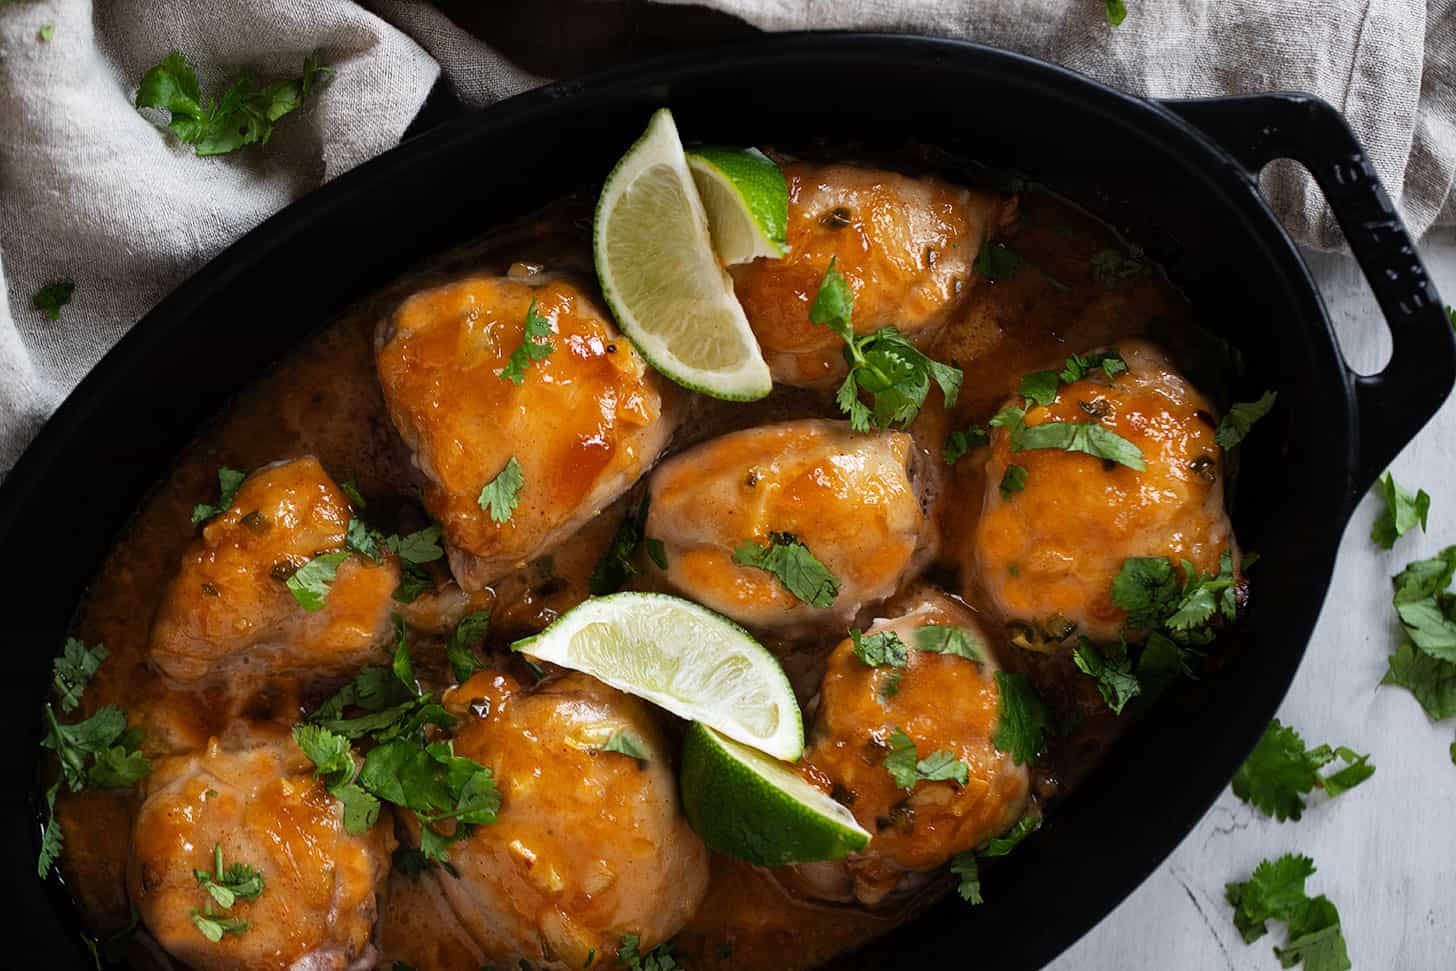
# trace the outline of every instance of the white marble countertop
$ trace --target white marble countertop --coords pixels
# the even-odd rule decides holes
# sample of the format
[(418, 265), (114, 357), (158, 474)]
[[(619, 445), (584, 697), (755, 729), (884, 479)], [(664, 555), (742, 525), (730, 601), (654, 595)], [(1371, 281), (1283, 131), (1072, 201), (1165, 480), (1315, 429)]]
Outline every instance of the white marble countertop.
[[(1411, 560), (1428, 557), (1456, 540), (1456, 402), (1454, 396), (1391, 466), (1398, 481), (1412, 491), (1423, 486), (1433, 497), (1428, 534), (1407, 533), (1390, 553), (1374, 547), (1368, 536), (1380, 499), (1368, 495), (1344, 535), (1332, 584), (1307, 655), (1277, 717), (1298, 729), (1308, 744), (1343, 744), (1370, 755), (1378, 770), (1368, 782), (1332, 801), (1316, 793), (1301, 821), (1279, 823), (1252, 810), (1227, 790), (1168, 860), (1102, 923), (1048, 967), (1047, 971), (1127, 971), (1131, 969), (1278, 971), (1272, 946), (1284, 943), (1283, 925), (1271, 923), (1269, 936), (1247, 946), (1236, 931), (1224, 895), (1225, 882), (1246, 879), (1257, 862), (1293, 851), (1311, 856), (1318, 870), (1306, 884), (1312, 896), (1321, 892), (1337, 904), (1353, 967), (1362, 971), (1451, 971), (1456, 965), (1456, 773), (1448, 748), (1456, 735), (1456, 719), (1433, 724), (1407, 690), (1379, 685), (1397, 638), (1387, 579)], [(1352, 259), (1307, 253), (1352, 367), (1377, 372), (1390, 352), (1390, 336)], [(1423, 256), (1446, 301), (1456, 305), (1456, 235), (1447, 234), (1422, 245)]]

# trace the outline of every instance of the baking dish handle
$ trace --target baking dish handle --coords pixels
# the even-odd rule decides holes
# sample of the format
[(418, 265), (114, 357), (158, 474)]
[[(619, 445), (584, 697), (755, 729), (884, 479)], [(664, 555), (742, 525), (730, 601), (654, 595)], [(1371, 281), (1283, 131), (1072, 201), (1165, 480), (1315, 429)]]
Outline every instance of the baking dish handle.
[(1161, 102), (1207, 134), (1244, 166), (1252, 179), (1272, 160), (1286, 158), (1299, 162), (1311, 173), (1331, 208), (1391, 330), (1394, 351), (1384, 371), (1373, 375), (1349, 374), (1356, 394), (1359, 437), (1356, 465), (1350, 483), (1352, 509), (1398, 452), (1437, 411), (1456, 383), (1456, 335), (1413, 242), (1395, 210), (1363, 148), (1338, 111), (1323, 100), (1303, 93), (1275, 94)]

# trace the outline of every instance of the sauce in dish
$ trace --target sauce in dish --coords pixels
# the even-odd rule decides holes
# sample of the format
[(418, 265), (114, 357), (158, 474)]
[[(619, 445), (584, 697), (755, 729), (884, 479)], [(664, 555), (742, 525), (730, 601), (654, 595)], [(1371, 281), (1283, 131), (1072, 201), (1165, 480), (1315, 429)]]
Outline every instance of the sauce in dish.
[[(1168, 681), (1217, 661), (1220, 637), (1247, 597), (1223, 482), (1238, 432), (1222, 420), (1218, 369), (1188, 306), (1158, 271), (1080, 211), (1037, 189), (991, 190), (908, 166), (776, 159), (787, 193), (785, 251), (724, 270), (774, 387), (755, 401), (719, 400), (667, 379), (648, 345), (633, 344), (593, 273), (592, 199), (568, 198), (396, 282), (306, 339), (211, 422), (141, 506), (90, 589), (71, 636), (107, 655), (94, 672), (72, 673), (80, 703), (52, 711), (67, 726), (117, 705), (131, 730), (109, 742), (131, 769), (86, 769), (78, 786), (45, 761), (63, 847), (56, 865), (94, 932), (137, 966), (209, 969), (810, 968), (907, 920), (945, 893), (991, 897), (1000, 856), (1035, 830)], [(696, 729), (633, 686), (670, 680), (605, 633), (606, 660), (558, 665), (538, 634), (588, 600), (624, 590), (680, 597), (742, 626), (721, 629), (778, 662), (802, 717), (802, 742), (781, 769), (838, 807), (840, 831), (866, 834), (855, 850), (817, 851), (777, 835), (782, 820), (737, 806), (736, 783), (698, 800), (682, 764)], [(870, 371), (879, 348), (931, 367), (885, 390)], [(685, 806), (742, 813), (736, 850)], [(826, 324), (827, 301), (841, 284), (853, 302)], [(860, 367), (845, 332), (872, 362)]]

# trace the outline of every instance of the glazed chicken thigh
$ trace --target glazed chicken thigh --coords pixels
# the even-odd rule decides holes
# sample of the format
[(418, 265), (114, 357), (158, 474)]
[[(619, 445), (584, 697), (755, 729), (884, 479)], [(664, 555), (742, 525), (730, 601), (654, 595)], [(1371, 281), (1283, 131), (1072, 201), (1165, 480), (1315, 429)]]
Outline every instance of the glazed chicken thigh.
[[(387, 821), (356, 837), (344, 832), (342, 805), (314, 778), (312, 765), (287, 738), (228, 752), (215, 740), (202, 752), (158, 760), (142, 787), (142, 803), (135, 820), (128, 876), (130, 899), (160, 945), (196, 971), (352, 971), (373, 967), (376, 955), (370, 941), (378, 908), (377, 891), (387, 875), (394, 843)], [(253, 868), (262, 877), (262, 890), (251, 900), (241, 896), (225, 911), (195, 876), (194, 870), (215, 874), (215, 851), (219, 846), (225, 874), (236, 864)], [(193, 917), (247, 922), (245, 932), (235, 923), (214, 942)]]
[[(871, 905), (918, 885), (916, 874), (942, 867), (954, 854), (973, 848), (1013, 826), (1027, 805), (1029, 773), (990, 742), (998, 718), (999, 695), (990, 643), (968, 610), (931, 588), (922, 587), (896, 598), (893, 618), (877, 620), (864, 635), (894, 634), (903, 646), (903, 664), (867, 665), (855, 652), (853, 639), (842, 641), (830, 655), (803, 764), (807, 777), (836, 793), (873, 837), (868, 847), (843, 861), (797, 866), (787, 882), (816, 896)], [(966, 764), (966, 782), (917, 780), (907, 791), (885, 766), (897, 730), (913, 741), (918, 760), (943, 752)], [(924, 649), (926, 644), (943, 644), (949, 628), (954, 628), (978, 659)]]
[[(668, 581), (686, 596), (743, 623), (766, 628), (786, 628), (847, 622), (863, 605), (885, 598), (930, 555), (927, 514), (931, 490), (910, 435), (895, 432), (857, 433), (845, 421), (805, 420), (758, 427), (728, 434), (673, 457), (652, 475), (647, 535), (665, 544)], [(787, 538), (802, 544), (837, 580), (838, 590), (829, 607), (817, 607), (795, 597), (771, 571), (735, 562), (735, 553), (746, 543), (764, 547)]]
[(317, 610), (306, 610), (286, 587), (287, 577), (318, 555), (342, 550), (351, 513), (348, 501), (315, 457), (307, 456), (257, 469), (241, 484), (230, 507), (207, 523), (186, 553), (160, 604), (151, 633), (150, 658), (174, 682), (186, 683), (241, 670), (260, 675), (299, 671), (322, 674), (347, 670), (365, 661), (389, 635), (392, 594), (399, 582), (399, 566), (391, 556), (378, 563), (353, 555), (340, 562), (324, 604)]
[(838, 336), (809, 320), (809, 310), (832, 258), (855, 294), (853, 326), (861, 335), (892, 324), (917, 343), (931, 338), (960, 304), (972, 285), (972, 266), (983, 240), (999, 226), (1009, 208), (1000, 198), (950, 185), (935, 178), (913, 178), (886, 171), (846, 165), (821, 166), (798, 163), (783, 167), (789, 190), (787, 237), (789, 252), (783, 259), (761, 259), (732, 269), (734, 288), (777, 383), (819, 387), (843, 379), (846, 369)]
[[(471, 592), (550, 550), (624, 492), (653, 464), (675, 427), (668, 390), (590, 298), (571, 283), (549, 278), (537, 282), (476, 276), (410, 296), (380, 327), (376, 339), (376, 369), (392, 419), (425, 479), (424, 504), (442, 528), (453, 572), (461, 587)], [(528, 364), (515, 384), (505, 372), (524, 340), (553, 350)], [(544, 336), (525, 337), (527, 313), (543, 322)]]
[[(668, 746), (653, 712), (643, 703), (585, 675), (570, 673), (525, 689), (506, 674), (482, 672), (446, 695), (445, 705), (463, 719), (453, 740), (455, 753), (479, 761), (493, 771), (503, 799), (496, 820), (449, 849), (456, 877), (431, 869), (421, 879), (434, 881), (486, 964), (515, 967), (518, 961), (539, 969), (580, 969), (592, 954), (606, 966), (627, 934), (639, 935), (643, 952), (674, 935), (698, 906), (708, 885), (708, 853), (681, 814)], [(603, 749), (619, 733), (640, 746), (644, 759)]]
[(1110, 379), (1098, 368), (1075, 383), (1062, 385), (1053, 404), (1027, 410), (1027, 426), (1053, 421), (1096, 421), (1139, 447), (1147, 470), (1139, 471), (1083, 453), (1051, 448), (1012, 452), (1009, 432), (996, 428), (986, 460), (986, 483), (998, 483), (1013, 462), (1027, 471), (1022, 491), (1004, 494), (991, 484), (974, 532), (976, 580), (1006, 618), (1031, 630), (1026, 646), (1055, 645), (1075, 632), (1096, 640), (1116, 640), (1126, 616), (1110, 599), (1113, 580), (1128, 557), (1169, 556), (1175, 563), (1186, 559), (1198, 570), (1217, 573), (1221, 555), (1235, 546), (1232, 528), (1223, 504), (1222, 451), (1216, 440), (1212, 405), (1173, 368), (1162, 350), (1137, 340), (1118, 345), (1129, 370)]

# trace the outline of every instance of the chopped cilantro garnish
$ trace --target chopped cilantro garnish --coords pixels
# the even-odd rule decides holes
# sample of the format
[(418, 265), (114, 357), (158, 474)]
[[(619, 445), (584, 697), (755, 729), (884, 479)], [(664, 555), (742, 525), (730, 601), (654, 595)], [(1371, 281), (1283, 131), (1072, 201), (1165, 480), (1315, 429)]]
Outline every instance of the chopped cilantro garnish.
[(542, 360), (551, 354), (555, 348), (549, 341), (552, 321), (536, 312), (537, 300), (533, 297), (527, 309), (521, 345), (511, 354), (500, 376), (518, 386), (522, 385), (531, 363)]
[(1013, 495), (1024, 490), (1028, 474), (1027, 470), (1021, 465), (1011, 464), (1006, 467), (999, 485), (999, 492), (1003, 501), (1010, 501)]
[(1287, 854), (1275, 861), (1266, 860), (1257, 865), (1249, 881), (1230, 883), (1226, 886), (1226, 899), (1234, 908), (1234, 923), (1246, 943), (1252, 943), (1267, 934), (1267, 920), (1284, 921), (1289, 929), (1285, 948), (1273, 948), (1283, 967), (1290, 968), (1302, 961), (1305, 971), (1347, 971), (1351, 969), (1336, 907), (1325, 897), (1308, 898), (1304, 881), (1316, 871), (1309, 857)]
[(482, 666), (474, 654), (474, 649), (482, 643), (488, 631), (491, 613), (488, 609), (471, 613), (461, 620), (452, 634), (446, 648), (446, 656), (457, 682), (463, 683)]
[(1225, 550), (1220, 558), (1218, 574), (1204, 574), (1185, 559), (1181, 565), (1183, 578), (1180, 583), (1177, 570), (1167, 557), (1135, 557), (1126, 559), (1112, 583), (1111, 596), (1113, 603), (1128, 614), (1127, 627), (1146, 631), (1164, 631), (1176, 640), (1206, 644), (1212, 637), (1211, 624), (1217, 614), (1230, 621), (1237, 617), (1238, 597), (1230, 550)]
[(956, 759), (950, 752), (936, 751), (925, 759), (918, 759), (914, 741), (900, 728), (896, 726), (887, 740), (890, 750), (883, 760), (883, 764), (898, 786), (907, 791), (913, 790), (919, 781), (953, 781), (960, 785), (966, 784), (969, 778), (969, 765), (962, 760)]
[[(914, 420), (925, 402), (932, 381), (941, 388), (947, 408), (955, 406), (963, 375), (959, 369), (930, 359), (891, 325), (858, 337), (852, 326), (853, 291), (832, 258), (808, 315), (812, 322), (831, 328), (844, 342), (844, 358), (850, 369), (836, 395), (836, 401), (856, 431), (868, 431), (872, 425), (883, 429), (899, 423), (902, 428)], [(869, 395), (873, 404), (867, 407), (860, 399), (861, 392)]]
[(965, 429), (952, 431), (947, 438), (942, 451), (942, 458), (947, 465), (953, 465), (963, 456), (974, 449), (985, 446), (989, 443), (989, 431), (985, 427), (973, 425)]
[(76, 708), (87, 685), (109, 653), (103, 643), (89, 648), (81, 641), (75, 638), (67, 638), (62, 654), (54, 659), (52, 686), (62, 712), (70, 712)]
[(1027, 815), (1018, 820), (1007, 832), (975, 848), (956, 854), (951, 861), (951, 872), (959, 877), (958, 892), (961, 897), (973, 905), (984, 903), (981, 891), (978, 859), (1006, 856), (1028, 836), (1039, 828), (1042, 820), (1039, 815)]
[(515, 457), (511, 456), (501, 471), (484, 486), (478, 498), (478, 503), (482, 510), (487, 511), (494, 522), (503, 523), (510, 519), (519, 502), (519, 495), (524, 483), (524, 477), (520, 466)]
[(991, 420), (991, 426), (1006, 428), (1010, 438), (1012, 452), (1046, 449), (1061, 449), (1066, 451), (1083, 453), (1141, 471), (1146, 469), (1141, 449), (1109, 428), (1096, 422), (1045, 421), (1035, 426), (1026, 425), (1024, 409), (1010, 405)]
[(248, 865), (236, 862), (224, 869), (221, 843), (214, 846), (214, 870), (193, 869), (194, 876), (199, 886), (205, 888), (216, 903), (224, 909), (229, 909), (239, 900), (255, 901), (266, 889), (263, 874)]
[(306, 57), (300, 78), (275, 81), (259, 88), (247, 72), (217, 101), (203, 101), (195, 71), (180, 53), (174, 52), (144, 74), (136, 96), (136, 107), (164, 109), (170, 113), (168, 128), (184, 143), (194, 146), (197, 156), (225, 154), (255, 143), (267, 144), (276, 121), (300, 106), (316, 84), (334, 72), (321, 64), (316, 53)]
[(299, 569), (287, 579), (286, 586), (303, 609), (312, 612), (322, 608), (327, 598), (331, 585), (335, 581), (338, 567), (349, 555), (347, 551), (341, 550), (315, 557)]
[(217, 472), (219, 483), (219, 500), (217, 505), (200, 504), (194, 505), (191, 515), (191, 524), (195, 526), (226, 511), (232, 504), (238, 490), (247, 476), (246, 472), (221, 466)]
[(649, 497), (645, 496), (636, 511), (627, 510), (612, 541), (596, 563), (588, 581), (589, 590), (592, 596), (601, 596), (617, 592), (631, 578), (642, 573), (635, 561), (637, 550), (645, 548), (650, 559), (662, 569), (666, 569), (666, 554), (661, 542), (644, 537), (649, 508)]
[[(1334, 797), (1359, 784), (1375, 773), (1375, 766), (1368, 764), (1369, 755), (1361, 755), (1343, 746), (1333, 749), (1326, 744), (1306, 750), (1299, 733), (1275, 719), (1266, 730), (1254, 750), (1235, 775), (1232, 784), (1234, 795), (1281, 821), (1288, 819), (1299, 820), (1306, 805), (1302, 797), (1318, 786)], [(1337, 757), (1346, 764), (1338, 771), (1323, 777), (1317, 772)]]
[(866, 635), (857, 629), (851, 629), (850, 634), (853, 653), (866, 665), (872, 667), (885, 666), (904, 667), (908, 659), (907, 647), (898, 635), (892, 631), (884, 631)]
[(1050, 405), (1056, 400), (1060, 381), (1058, 372), (1054, 370), (1043, 370), (1024, 375), (1020, 381), (1018, 393), (1030, 402), (1044, 406)]
[(1029, 267), (1055, 288), (1064, 292), (1070, 289), (1066, 284), (1047, 273), (1040, 267), (1008, 247), (1004, 243), (987, 240), (982, 246), (973, 265), (975, 272), (988, 281), (995, 282), (1012, 279), (1017, 276), (1023, 267)]
[(204, 913), (193, 908), (190, 913), (192, 921), (205, 938), (215, 944), (220, 942), (225, 934), (242, 934), (252, 926), (249, 921), (223, 915), (214, 914), (209, 903)]
[(68, 279), (61, 279), (49, 283), (40, 288), (33, 296), (32, 305), (43, 313), (45, 317), (53, 321), (59, 319), (61, 308), (70, 302), (75, 288), (75, 283)]
[(1249, 432), (1254, 423), (1266, 415), (1272, 408), (1277, 398), (1277, 392), (1267, 391), (1257, 401), (1234, 404), (1219, 424), (1215, 437), (1218, 444), (1225, 449), (1231, 449), (1239, 444)]
[(45, 23), (37, 30), (37, 36), (38, 40), (44, 43), (48, 43), (54, 38), (56, 29), (54, 24), (50, 23)]
[(979, 663), (985, 660), (985, 645), (975, 633), (963, 627), (947, 625), (925, 625), (915, 629), (913, 636), (915, 647), (921, 651), (959, 656)]
[(1430, 506), (1430, 496), (1421, 488), (1414, 497), (1395, 481), (1391, 472), (1387, 470), (1377, 482), (1376, 488), (1384, 500), (1384, 507), (1374, 522), (1371, 533), (1372, 542), (1385, 549), (1392, 549), (1395, 541), (1418, 524), (1425, 530)]
[(623, 754), (631, 758), (641, 761), (647, 761), (648, 757), (645, 746), (639, 737), (630, 731), (619, 730), (614, 732), (603, 746), (601, 751)]
[(341, 483), (340, 487), (355, 509), (362, 511), (367, 508), (367, 503), (359, 489), (356, 481), (351, 478)]
[(1128, 702), (1140, 693), (1141, 685), (1133, 670), (1133, 666), (1125, 643), (1109, 644), (1099, 647), (1083, 636), (1073, 651), (1073, 660), (1078, 669), (1096, 681), (1099, 692), (1110, 709), (1116, 714), (1120, 714)]
[(628, 971), (682, 971), (682, 967), (676, 960), (672, 952), (672, 942), (665, 942), (652, 949), (645, 954), (640, 952), (641, 943), (639, 934), (626, 934), (621, 939), (617, 954), (617, 963), (626, 967)]
[(1090, 261), (1092, 278), (1108, 289), (1115, 289), (1123, 280), (1146, 273), (1146, 264), (1114, 248), (1105, 248), (1093, 254)]
[(1113, 379), (1119, 374), (1128, 372), (1129, 368), (1118, 349), (1112, 348), (1106, 351), (1098, 351), (1083, 355), (1075, 353), (1065, 359), (1063, 369), (1058, 376), (1062, 383), (1071, 384), (1081, 380), (1094, 371), (1100, 369), (1109, 380)]
[(1040, 752), (1050, 721), (1049, 712), (1037, 693), (1028, 675), (999, 671), (994, 676), (998, 688), (999, 706), (997, 722), (992, 738), (993, 744), (998, 751), (1011, 754), (1015, 764), (1028, 764), (1034, 761)]
[(827, 608), (833, 604), (838, 594), (838, 581), (804, 544), (790, 533), (770, 532), (768, 546), (760, 546), (750, 541), (743, 542), (735, 549), (732, 558), (735, 564), (763, 570), (772, 573), (789, 593), (801, 601), (817, 608)]
[(1115, 27), (1120, 26), (1125, 20), (1127, 16), (1127, 11), (1124, 0), (1104, 0), (1106, 18), (1108, 23)]
[(1456, 661), (1452, 645), (1456, 637), (1456, 596), (1448, 590), (1456, 569), (1456, 545), (1443, 550), (1434, 558), (1412, 562), (1393, 579), (1393, 603), (1407, 637), (1388, 660), (1388, 670), (1381, 683), (1398, 685), (1409, 689), (1432, 718), (1441, 719), (1456, 715)]

